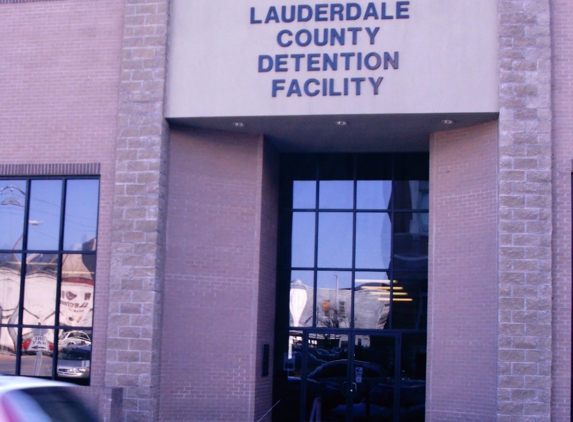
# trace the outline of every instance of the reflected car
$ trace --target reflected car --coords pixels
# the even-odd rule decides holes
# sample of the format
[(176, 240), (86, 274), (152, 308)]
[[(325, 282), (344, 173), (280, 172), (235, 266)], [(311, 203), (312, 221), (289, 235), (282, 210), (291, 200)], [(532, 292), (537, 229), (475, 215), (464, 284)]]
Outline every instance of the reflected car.
[(91, 350), (91, 346), (78, 346), (72, 345), (61, 350), (58, 354), (57, 374), (59, 377), (72, 378), (78, 378), (85, 379), (89, 378), (90, 374)]
[[(394, 385), (383, 383), (374, 387), (364, 399), (353, 405), (353, 421), (358, 422), (363, 422), (375, 420), (381, 422), (392, 422), (394, 419)], [(403, 380), (400, 387), (399, 414), (399, 420), (402, 422), (423, 422), (425, 417), (425, 382), (413, 380), (407, 381)], [(345, 420), (346, 416), (346, 406), (338, 406), (331, 411), (333, 421), (341, 422)]]
[(97, 422), (96, 416), (74, 392), (75, 387), (67, 383), (24, 377), (0, 376), (0, 422), (37, 422), (70, 421)]
[[(348, 381), (348, 360), (343, 359), (332, 361), (325, 363), (308, 374), (308, 379), (316, 382), (321, 387), (321, 393), (323, 416), (328, 415), (330, 410), (342, 405), (346, 402), (346, 392), (344, 388)], [(361, 368), (361, 374), (362, 380), (355, 383), (356, 387), (355, 398), (358, 400), (367, 395), (369, 390), (376, 385), (380, 383), (385, 383), (388, 379), (386, 370), (379, 365), (374, 363), (364, 361), (354, 360), (354, 369)]]
[[(348, 360), (344, 359), (336, 360), (324, 363), (309, 374), (308, 378), (321, 382), (325, 381), (340, 382), (345, 381), (347, 376)], [(386, 378), (386, 372), (380, 367), (382, 366), (373, 363), (361, 361), (355, 361), (354, 364), (355, 368), (359, 367), (363, 369), (363, 378)]]
[(72, 331), (67, 331), (61, 334), (58, 343), (58, 349), (60, 350), (72, 345), (81, 345), (85, 346), (87, 345), (91, 345), (91, 336), (84, 331), (78, 330), (74, 330)]

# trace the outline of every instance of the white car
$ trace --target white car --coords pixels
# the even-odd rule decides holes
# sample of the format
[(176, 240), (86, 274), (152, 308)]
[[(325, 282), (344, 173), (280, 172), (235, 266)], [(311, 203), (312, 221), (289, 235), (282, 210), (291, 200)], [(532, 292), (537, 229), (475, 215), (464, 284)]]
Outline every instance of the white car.
[(91, 345), (91, 338), (89, 334), (84, 331), (76, 330), (71, 331), (67, 331), (63, 333), (60, 337), (58, 341), (58, 349), (61, 350), (66, 347), (74, 345), (89, 346)]
[(49, 381), (35, 378), (6, 376), (0, 376), (0, 422), (70, 422), (74, 421), (91, 422), (98, 422), (96, 417), (73, 391), (75, 387), (69, 384), (55, 381)]

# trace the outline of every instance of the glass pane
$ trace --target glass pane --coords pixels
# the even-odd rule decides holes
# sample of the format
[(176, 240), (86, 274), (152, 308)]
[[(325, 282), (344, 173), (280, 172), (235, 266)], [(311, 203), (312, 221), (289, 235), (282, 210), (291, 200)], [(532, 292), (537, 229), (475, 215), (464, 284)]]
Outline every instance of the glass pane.
[(390, 311), (390, 281), (386, 272), (355, 272), (355, 316), (354, 323), (356, 328), (371, 329), (383, 329), (387, 327), (389, 313)]
[(308, 327), (313, 325), (314, 281), (314, 273), (311, 271), (292, 271), (289, 298), (289, 308), (290, 314), (289, 325), (295, 327)]
[(333, 213), (319, 213), (319, 224), (318, 267), (329, 268), (349, 268), (352, 264), (352, 242), (353, 220), (352, 213)]
[(317, 274), (317, 310), (316, 308), (317, 327), (338, 328), (346, 328), (350, 326), (350, 322), (352, 307), (352, 289), (351, 272), (347, 271), (341, 271), (337, 272), (329, 271), (319, 271)]
[(0, 374), (9, 375), (16, 375), (16, 357), (15, 352), (16, 348), (17, 330), (16, 328), (0, 327), (0, 338), (2, 343), (0, 349)]
[(96, 259), (95, 255), (69, 254), (64, 254), (62, 264), (62, 279), (60, 299), (60, 324), (70, 326), (92, 326), (93, 313), (94, 282)]
[(99, 181), (97, 180), (70, 180), (67, 182), (66, 197), (66, 202), (64, 228), (64, 249), (73, 250), (95, 250), (95, 245), (97, 226)]
[(395, 180), (422, 180), (429, 181), (429, 153), (403, 153), (395, 155)]
[(0, 249), (10, 250), (22, 248), (22, 239), (24, 227), (24, 218), (26, 202), (26, 182), (21, 180), (0, 180)]
[(315, 233), (315, 218), (316, 214), (313, 212), (295, 212), (293, 215), (292, 228), (291, 261), (293, 267), (314, 267)]
[(286, 180), (316, 180), (317, 174), (317, 157), (310, 154), (281, 154), (281, 172), (284, 176)]
[(320, 156), (319, 163), (319, 180), (354, 180), (354, 156), (346, 154), (326, 154)]
[(429, 181), (396, 181), (394, 190), (395, 198), (394, 208), (397, 210), (420, 210), (424, 211), (429, 209)]
[(60, 218), (61, 204), (62, 184), (62, 180), (33, 180), (31, 183), (31, 192), (29, 217), (28, 226), (28, 249), (37, 250), (58, 250), (59, 246), (60, 230)]
[(64, 381), (79, 382), (87, 383), (90, 377), (92, 341), (92, 330), (60, 330), (58, 342), (57, 371), (57, 376)]
[(53, 364), (52, 359), (54, 340), (54, 332), (52, 329), (38, 328), (24, 328), (22, 337), (21, 375), (47, 377), (51, 377)]
[(375, 154), (369, 153), (367, 154), (361, 154), (357, 155), (356, 168), (357, 180), (392, 180), (393, 158), (393, 154)]
[(55, 325), (55, 320), (56, 288), (57, 284), (56, 278), (57, 272), (57, 254), (29, 254), (27, 257), (26, 273), (24, 291), (24, 312), (23, 323), (30, 325)]
[(389, 267), (391, 251), (391, 222), (388, 213), (358, 213), (356, 225), (356, 267), (368, 269), (385, 269)]
[(282, 394), (281, 400), (273, 411), (273, 421), (288, 422), (296, 421), (300, 420), (299, 411), (300, 413), (301, 389), (302, 361), (302, 346), (303, 338), (301, 332), (291, 331), (288, 340), (287, 350), (283, 353), (282, 368), (287, 377), (276, 377), (275, 382)]
[(400, 393), (400, 421), (418, 421), (423, 422), (425, 413), (426, 359), (426, 334), (402, 334), (402, 348), (401, 371), (402, 376)]
[(293, 208), (298, 209), (314, 209), (316, 206), (316, 181), (293, 181)]
[(394, 273), (392, 308), (392, 328), (397, 329), (405, 329), (426, 330), (427, 322), (427, 290), (428, 286), (427, 275), (424, 273)]
[(320, 181), (319, 186), (319, 207), (322, 209), (353, 209), (354, 181)]
[(353, 398), (353, 420), (368, 421), (393, 421), (394, 409), (394, 401), (396, 386), (394, 382), (395, 342), (393, 337), (366, 335), (356, 335), (355, 340), (355, 364), (354, 373), (351, 374), (352, 380), (356, 385), (356, 394)]
[[(21, 268), (21, 254), (0, 254), (0, 311), (2, 324), (19, 324), (19, 311)], [(0, 336), (0, 347), (8, 346), (12, 346), (12, 341), (5, 337)]]
[[(316, 333), (309, 333), (308, 350), (308, 361), (307, 393), (306, 397), (307, 411), (303, 420), (308, 421), (312, 420), (329, 421), (345, 421), (347, 412), (346, 401), (346, 389), (348, 378), (348, 336)], [(317, 411), (320, 411), (321, 419), (317, 418)], [(315, 418), (310, 417), (314, 412)]]
[(379, 210), (388, 209), (390, 199), (392, 192), (392, 181), (357, 181), (357, 209), (377, 209)]
[(393, 266), (395, 270), (399, 270), (420, 271), (427, 272), (428, 264), (428, 232), (427, 223), (428, 213), (394, 213), (394, 247)]

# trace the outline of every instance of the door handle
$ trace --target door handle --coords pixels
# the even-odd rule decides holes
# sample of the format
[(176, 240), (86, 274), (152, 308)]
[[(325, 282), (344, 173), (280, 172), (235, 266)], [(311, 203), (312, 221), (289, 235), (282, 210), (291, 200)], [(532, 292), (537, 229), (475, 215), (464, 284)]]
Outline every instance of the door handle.
[(349, 396), (350, 397), (355, 397), (357, 392), (357, 385), (355, 382), (351, 382), (349, 387), (348, 389), (348, 384), (349, 383), (345, 382), (342, 385), (342, 393), (345, 397)]
[(350, 397), (355, 397), (357, 392), (357, 384), (355, 382), (351, 382), (349, 392)]

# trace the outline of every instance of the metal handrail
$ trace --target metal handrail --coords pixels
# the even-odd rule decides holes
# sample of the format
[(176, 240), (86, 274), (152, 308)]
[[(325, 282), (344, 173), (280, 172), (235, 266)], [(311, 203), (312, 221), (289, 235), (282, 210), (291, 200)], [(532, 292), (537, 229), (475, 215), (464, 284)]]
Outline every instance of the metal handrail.
[(277, 407), (276, 406), (281, 400), (279, 399), (263, 416), (258, 420), (257, 421), (257, 422), (261, 422), (269, 413), (270, 412), (275, 408), (273, 407)]

